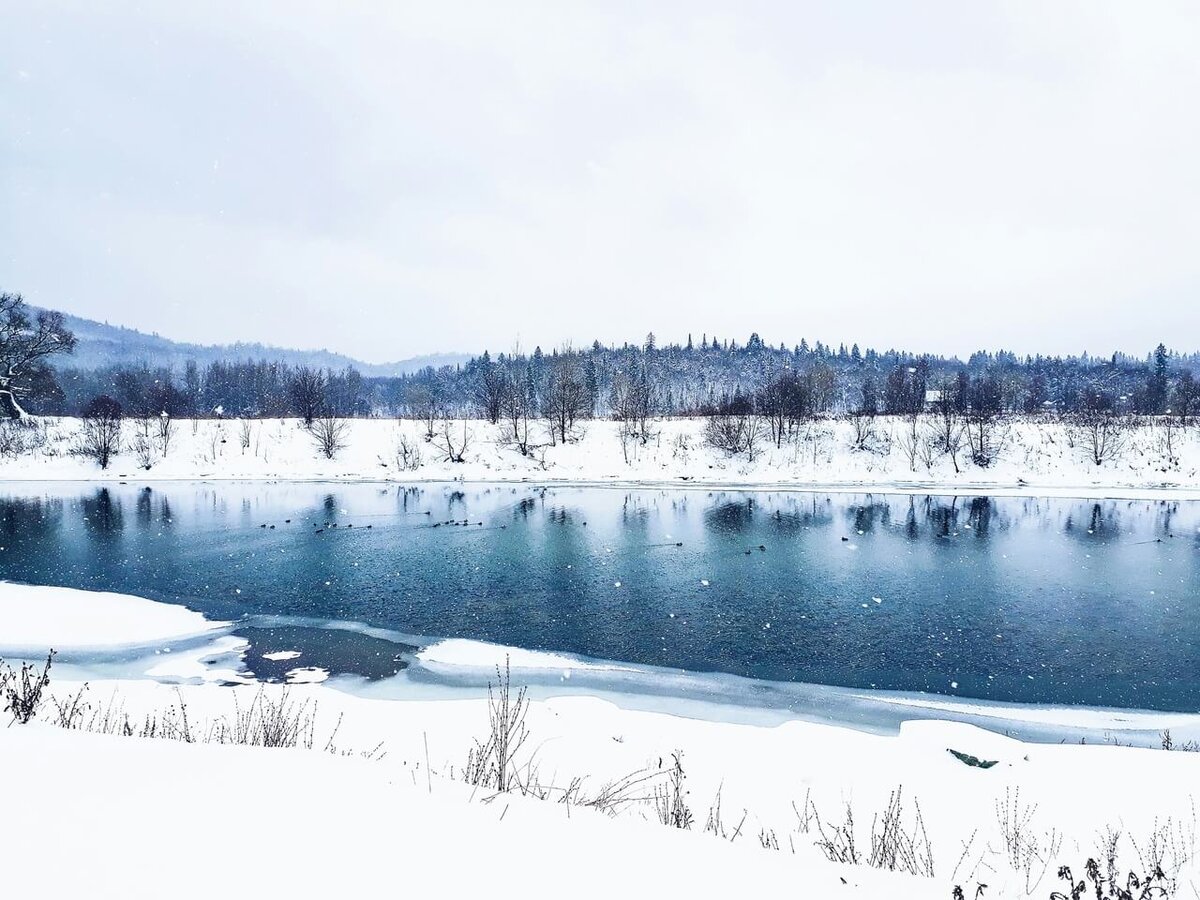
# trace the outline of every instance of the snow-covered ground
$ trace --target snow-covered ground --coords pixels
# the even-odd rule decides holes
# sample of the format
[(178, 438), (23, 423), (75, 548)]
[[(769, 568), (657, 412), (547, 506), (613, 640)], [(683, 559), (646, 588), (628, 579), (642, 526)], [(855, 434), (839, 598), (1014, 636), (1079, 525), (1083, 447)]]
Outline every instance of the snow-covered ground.
[[(468, 751), (488, 729), (487, 699), (379, 700), (316, 684), (287, 687), (293, 710), (312, 721), (312, 748), (271, 749), (204, 742), (254, 704), (259, 689), (277, 699), (285, 687), (217, 684), (225, 677), (199, 665), (184, 682), (90, 680), (75, 731), (62, 729), (54, 702), (31, 725), (0, 727), (6, 821), (0, 887), (13, 896), (210, 896), (226, 887), (303, 897), (341, 895), (385, 888), (450, 896), (540, 897), (632, 895), (737, 896), (949, 897), (955, 884), (970, 898), (985, 883), (985, 897), (1048, 897), (1064, 864), (1080, 879), (1091, 856), (1106, 870), (1106, 836), (1120, 831), (1114, 846), (1121, 885), (1131, 869), (1143, 876), (1158, 863), (1178, 887), (1170, 896), (1191, 897), (1199, 882), (1194, 795), (1200, 791), (1200, 754), (1099, 745), (1024, 743), (965, 724), (911, 720), (892, 736), (794, 720), (770, 728), (625, 709), (597, 697), (563, 696), (532, 702), (519, 766), (538, 791), (500, 794), (462, 782)], [(903, 831), (914, 831), (918, 805), (932, 860), (933, 878), (880, 870), (867, 864), (890, 796), (901, 789)], [(147, 601), (128, 599), (118, 619), (127, 631), (93, 619), (94, 632), (74, 623), (72, 639), (83, 646), (172, 644), (183, 620)], [(668, 785), (674, 753), (683, 761), (682, 799), (694, 822), (684, 831), (659, 824), (653, 801), (633, 800), (603, 814), (580, 801), (631, 772), (647, 776), (628, 796), (645, 799)], [(21, 601), (0, 603), (0, 635), (14, 634), (17, 623), (41, 640), (62, 607), (38, 610), (45, 589), (9, 588)], [(184, 710), (196, 743), (120, 735), (125, 721), (141, 732), (149, 715), (178, 722)], [(824, 839), (842, 847), (848, 807), (860, 863), (831, 862), (819, 845)], [(479, 664), (478, 649), (451, 643), (431, 654), (446, 663)], [(50, 690), (64, 706), (82, 684), (54, 678)], [(526, 665), (562, 666), (563, 658), (531, 658)], [(29, 657), (46, 652), (39, 642), (17, 651)], [(995, 764), (970, 766), (949, 750)], [(574, 802), (560, 802), (575, 778)]]
[[(43, 427), (16, 441), (0, 459), (0, 480), (106, 479), (280, 479), (429, 481), (434, 480), (685, 484), (817, 488), (883, 488), (912, 491), (939, 490), (1071, 495), (1200, 497), (1200, 429), (1174, 430), (1169, 449), (1164, 428), (1147, 424), (1122, 435), (1123, 451), (1098, 466), (1072, 430), (1058, 421), (1013, 420), (999, 430), (1000, 457), (986, 469), (972, 464), (965, 450), (958, 454), (958, 472), (948, 456), (911, 460), (903, 448), (904, 421), (880, 417), (868, 450), (852, 450), (852, 424), (842, 420), (810, 422), (796, 439), (776, 448), (768, 439), (761, 440), (753, 462), (742, 455), (732, 458), (705, 445), (703, 419), (675, 419), (655, 421), (650, 441), (622, 443), (617, 423), (601, 420), (585, 422), (576, 441), (550, 447), (543, 422), (530, 424), (535, 447), (525, 456), (503, 439), (503, 427), (475, 420), (450, 425), (456, 447), (466, 432), (468, 445), (462, 464), (447, 461), (436, 440), (424, 440), (425, 424), (412, 420), (346, 419), (342, 448), (329, 460), (297, 419), (175, 421), (165, 454), (151, 422), (147, 470), (137, 452), (138, 423), (124, 422), (122, 448), (107, 471), (71, 452), (78, 443), (79, 421), (70, 419), (41, 419)], [(407, 469), (399, 458), (402, 439), (418, 453), (420, 462)], [(933, 423), (922, 423), (919, 430), (924, 438)]]

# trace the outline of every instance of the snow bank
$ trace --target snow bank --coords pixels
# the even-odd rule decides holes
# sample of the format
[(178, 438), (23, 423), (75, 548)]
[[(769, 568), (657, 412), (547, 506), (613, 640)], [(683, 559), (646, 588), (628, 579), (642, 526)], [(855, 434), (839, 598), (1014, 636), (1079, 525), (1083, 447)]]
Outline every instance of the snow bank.
[[(416, 420), (348, 419), (344, 447), (332, 460), (324, 458), (310, 434), (297, 419), (249, 420), (246, 446), (238, 420), (177, 421), (167, 454), (156, 452), (147, 471), (129, 451), (117, 456), (107, 471), (71, 453), (81, 424), (75, 419), (44, 418), (22, 452), (0, 459), (0, 480), (103, 480), (149, 482), (165, 480), (262, 479), (518, 482), (560, 482), (606, 484), (795, 488), (820, 490), (873, 489), (919, 493), (1000, 493), (1029, 495), (1200, 498), (1200, 430), (1175, 435), (1168, 450), (1158, 427), (1144, 425), (1130, 432), (1121, 456), (1097, 465), (1063, 423), (1014, 419), (997, 431), (1001, 452), (993, 465), (981, 469), (962, 453), (955, 464), (944, 455), (925, 464), (908, 458), (901, 448), (902, 421), (880, 416), (871, 450), (853, 450), (850, 422), (829, 420), (808, 423), (796, 440), (777, 447), (765, 440), (752, 462), (743, 456), (733, 458), (704, 445), (702, 419), (655, 420), (650, 441), (622, 446), (617, 423), (605, 420), (586, 421), (576, 441), (552, 445), (535, 422), (532, 453), (524, 456), (503, 439), (501, 427), (477, 420), (452, 425), (456, 435), (464, 425), (471, 438), (462, 463), (447, 462)], [(401, 439), (419, 450), (420, 461), (407, 469), (396, 457)], [(125, 423), (130, 439), (136, 423)]]
[(60, 651), (74, 651), (146, 646), (194, 637), (224, 627), (225, 623), (213, 622), (186, 608), (128, 595), (0, 582), (0, 651), (12, 655), (43, 655), (51, 648)]
[[(225, 883), (240, 896), (315, 898), (377, 895), (388, 884), (404, 895), (512, 898), (531, 900), (625, 896), (772, 896), (800, 880), (824, 896), (874, 897), (888, 885), (922, 889), (927, 885), (865, 869), (850, 873), (847, 885), (832, 866), (808, 872), (796, 857), (671, 831), (648, 822), (615, 823), (598, 813), (511, 796), (485, 802), (491, 796), (435, 777), (429, 787), (424, 771), (410, 780), (404, 766), (301, 752), (181, 744), (169, 741), (108, 738), (48, 729), (0, 729), (0, 754), (15, 771), (55, 772), (54, 778), (15, 779), (6, 789), (6, 811), (23, 824), (6, 837), (6, 858), (30, 863), (6, 865), (0, 884), (10, 896), (120, 896), (126, 898), (209, 898)], [(274, 825), (248, 830), (231, 817), (231, 810), (255, 811)], [(64, 847), (70, 848), (70, 866), (55, 865)], [(179, 877), (186, 872), (205, 872), (207, 877)], [(159, 824), (147, 829), (149, 810)]]

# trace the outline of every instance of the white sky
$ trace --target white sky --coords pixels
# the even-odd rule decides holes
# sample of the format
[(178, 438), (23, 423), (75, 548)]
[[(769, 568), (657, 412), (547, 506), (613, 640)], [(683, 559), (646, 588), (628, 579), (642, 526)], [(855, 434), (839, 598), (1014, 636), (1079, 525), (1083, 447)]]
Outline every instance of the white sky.
[(379, 3), (373, 12), (346, 3), (0, 2), (0, 286), (37, 303), (202, 343), (247, 339), (340, 350), (374, 362), (434, 351), (632, 340), (708, 335), (797, 343), (801, 337), (964, 354), (982, 345), (1034, 353), (1200, 346), (1200, 5), (1084, 2), (573, 3)]

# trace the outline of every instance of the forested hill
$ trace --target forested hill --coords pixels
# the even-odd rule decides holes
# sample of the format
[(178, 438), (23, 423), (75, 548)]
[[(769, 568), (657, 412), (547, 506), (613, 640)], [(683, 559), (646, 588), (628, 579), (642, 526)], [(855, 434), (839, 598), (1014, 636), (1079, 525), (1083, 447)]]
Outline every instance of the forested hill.
[(267, 360), (298, 366), (338, 370), (352, 368), (369, 377), (382, 377), (409, 374), (430, 366), (437, 367), (467, 362), (468, 354), (431, 354), (384, 364), (365, 363), (342, 354), (324, 350), (298, 350), (256, 343), (241, 342), (224, 345), (205, 345), (175, 341), (161, 336), (64, 313), (66, 323), (76, 336), (77, 344), (73, 355), (54, 358), (53, 365), (58, 370), (122, 367), (144, 364), (151, 368), (168, 368), (181, 372), (189, 359), (204, 367), (213, 362), (237, 362), (249, 360)]

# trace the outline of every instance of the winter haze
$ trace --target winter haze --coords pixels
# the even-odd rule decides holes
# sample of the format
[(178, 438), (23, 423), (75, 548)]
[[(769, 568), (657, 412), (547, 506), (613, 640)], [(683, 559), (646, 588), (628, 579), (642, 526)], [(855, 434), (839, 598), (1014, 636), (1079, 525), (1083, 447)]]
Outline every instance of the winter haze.
[(84, 4), (6, 4), (0, 36), (0, 203), (0, 288), (22, 291), (29, 302), (205, 344), (241, 340), (333, 349), (376, 363), (429, 352), (640, 339), (651, 330), (672, 341), (703, 332), (742, 339), (753, 329), (775, 343), (809, 338), (964, 355), (982, 344), (1028, 352), (1138, 352), (1197, 333), (1200, 226), (1199, 18), (1194, 4), (883, 3), (393, 4), (349, 8), (335, 3)]

